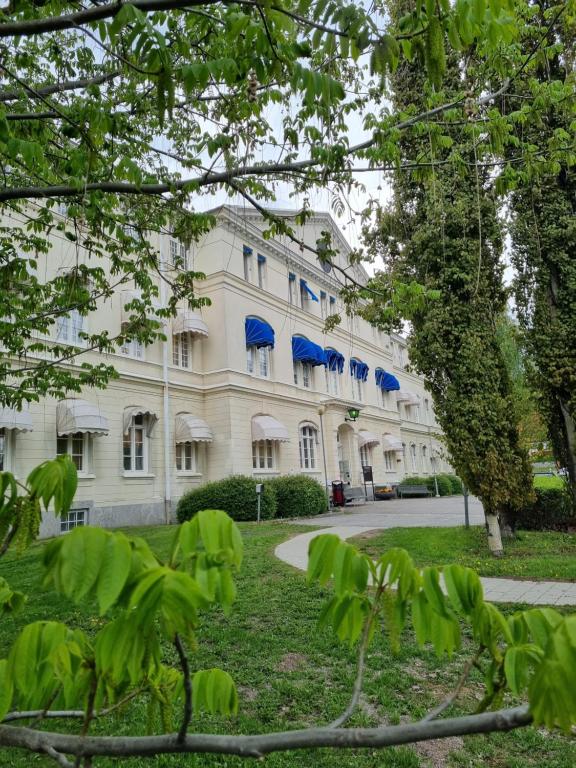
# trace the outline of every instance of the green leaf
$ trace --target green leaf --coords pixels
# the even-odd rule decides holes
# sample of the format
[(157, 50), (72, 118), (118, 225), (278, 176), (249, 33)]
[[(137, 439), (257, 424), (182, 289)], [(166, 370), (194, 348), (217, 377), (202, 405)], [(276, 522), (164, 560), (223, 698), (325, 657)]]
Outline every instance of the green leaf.
[(192, 679), (192, 703), (194, 712), (206, 712), (210, 714), (227, 716), (236, 714), (238, 710), (238, 697), (234, 681), (228, 673), (216, 668), (196, 672)]
[(13, 695), (13, 686), (11, 677), (8, 673), (8, 664), (7, 660), (3, 659), (0, 662), (0, 723), (11, 707)]
[(323, 534), (312, 539), (309, 545), (308, 556), (309, 554), (307, 576), (309, 582), (316, 581), (323, 585), (327, 583), (333, 574), (335, 554), (341, 540), (336, 534)]

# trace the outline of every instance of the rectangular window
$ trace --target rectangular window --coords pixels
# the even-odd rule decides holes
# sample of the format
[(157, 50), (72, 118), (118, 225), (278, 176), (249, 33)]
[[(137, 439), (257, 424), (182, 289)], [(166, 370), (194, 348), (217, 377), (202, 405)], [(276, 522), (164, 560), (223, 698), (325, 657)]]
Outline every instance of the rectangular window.
[(188, 250), (185, 244), (176, 239), (170, 239), (169, 244), (169, 262), (172, 267), (179, 269), (186, 270), (188, 267)]
[(257, 266), (258, 287), (262, 289), (266, 288), (266, 258), (259, 254), (257, 258), (258, 259)]
[(326, 388), (328, 393), (336, 396), (340, 394), (340, 375), (338, 371), (334, 371), (326, 369)]
[(57, 341), (78, 346), (84, 345), (85, 341), (80, 337), (80, 333), (84, 330), (84, 318), (77, 309), (69, 311), (68, 316), (61, 316), (57, 318)]
[(289, 303), (292, 305), (296, 303), (296, 277), (294, 273), (289, 273), (288, 287), (289, 291), (288, 296)]
[(78, 509), (76, 510), (71, 510), (65, 517), (61, 518), (60, 525), (60, 532), (63, 533), (67, 532), (77, 527), (86, 526), (88, 515), (88, 509)]
[(270, 347), (259, 347), (251, 346), (247, 348), (247, 372), (265, 378), (270, 378)]
[(386, 390), (382, 389), (380, 389), (380, 394), (382, 407), (386, 409), (388, 408), (389, 400), (389, 394)]
[(252, 442), (252, 451), (253, 469), (258, 470), (266, 469), (269, 470), (275, 469), (276, 465), (276, 458), (275, 443), (271, 439)]
[(197, 459), (197, 443), (189, 442), (176, 444), (176, 469), (179, 471), (196, 472), (198, 464)]
[(121, 353), (127, 356), (134, 358), (144, 360), (144, 346), (141, 342), (136, 339), (132, 339), (129, 341), (125, 341), (121, 348)]
[(334, 296), (330, 296), (329, 299), (329, 315), (337, 314), (336, 313), (336, 299)]
[(395, 454), (391, 451), (384, 451), (384, 462), (386, 471), (392, 471), (394, 468), (394, 460)]
[(146, 472), (147, 454), (146, 417), (143, 413), (133, 416), (131, 424), (128, 430), (123, 437), (123, 461), (124, 470), (128, 472)]
[(173, 354), (173, 365), (186, 369), (190, 368), (191, 354), (191, 338), (189, 333), (184, 333), (180, 334), (176, 334), (172, 336), (173, 344), (172, 348)]
[(313, 427), (307, 426), (300, 429), (300, 463), (302, 469), (316, 469), (316, 442), (317, 432)]
[(243, 263), (244, 279), (249, 282), (252, 282), (252, 256), (253, 252), (252, 249), (247, 246), (243, 246)]
[(356, 401), (363, 402), (363, 382), (359, 379), (352, 377), (352, 389), (353, 399), (358, 400)]
[(320, 304), (321, 316), (324, 320), (327, 316), (327, 296), (325, 292), (321, 290), (320, 297)]
[(313, 368), (310, 363), (299, 361), (293, 361), (294, 383), (298, 386), (302, 386), (309, 389), (313, 387)]
[(368, 446), (364, 445), (360, 447), (360, 458), (362, 467), (367, 466), (372, 466), (372, 455), (371, 457), (372, 449)]
[(88, 470), (88, 448), (89, 434), (79, 432), (70, 435), (60, 436), (57, 437), (57, 455), (64, 455), (68, 454), (71, 458), (76, 467), (78, 473), (86, 473)]

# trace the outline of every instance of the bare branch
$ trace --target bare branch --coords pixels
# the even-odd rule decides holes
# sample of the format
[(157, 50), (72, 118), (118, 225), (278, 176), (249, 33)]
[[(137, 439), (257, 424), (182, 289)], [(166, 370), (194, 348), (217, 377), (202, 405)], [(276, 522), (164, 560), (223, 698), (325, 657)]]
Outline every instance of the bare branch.
[(174, 639), (174, 643), (177, 650), (183, 674), (184, 682), (184, 688), (185, 700), (182, 721), (177, 738), (179, 744), (184, 743), (186, 737), (187, 731), (192, 715), (192, 688), (190, 674), (189, 664), (185, 648), (179, 635), (176, 633)]
[[(34, 93), (44, 96), (67, 91), (83, 89), (92, 85), (99, 85), (110, 81), (120, 75), (120, 71), (116, 70), (108, 73), (89, 78), (65, 81), (46, 86), (38, 87), (34, 87)], [(12, 91), (0, 91), (0, 102), (6, 102), (19, 99), (23, 94), (19, 91), (14, 90)]]
[(473, 667), (477, 665), (479, 658), (485, 649), (481, 646), (473, 657), (466, 662), (461, 676), (455, 688), (438, 706), (433, 709), (423, 718), (421, 722), (429, 722), (435, 719), (455, 702), (468, 678)]
[(117, 757), (144, 756), (172, 753), (193, 753), (232, 754), (244, 757), (258, 757), (275, 752), (293, 750), (330, 747), (344, 749), (379, 748), (449, 737), (512, 730), (529, 725), (533, 721), (527, 705), (519, 707), (461, 717), (378, 728), (333, 729), (324, 727), (254, 735), (187, 734), (183, 743), (179, 743), (177, 734), (128, 737), (124, 736), (82, 737), (77, 735), (49, 732), (8, 725), (0, 725), (0, 746), (21, 748), (32, 752), (46, 753), (48, 747), (65, 754)]
[(74, 765), (70, 762), (69, 762), (65, 756), (57, 751), (51, 746), (46, 745), (43, 750), (47, 755), (56, 761), (61, 768), (74, 768)]

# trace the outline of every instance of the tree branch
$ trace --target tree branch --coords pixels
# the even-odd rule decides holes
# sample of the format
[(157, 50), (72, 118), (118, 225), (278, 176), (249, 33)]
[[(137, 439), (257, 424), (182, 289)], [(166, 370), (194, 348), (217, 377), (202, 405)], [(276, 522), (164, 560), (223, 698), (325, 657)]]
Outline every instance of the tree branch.
[(65, 756), (57, 751), (50, 745), (45, 746), (43, 751), (50, 757), (58, 763), (61, 768), (74, 768), (73, 764), (67, 760)]
[[(34, 93), (44, 96), (67, 91), (83, 89), (92, 85), (99, 85), (111, 81), (120, 75), (120, 71), (117, 70), (112, 72), (100, 75), (90, 78), (63, 81), (63, 82), (41, 87), (34, 87)], [(19, 99), (23, 94), (19, 91), (14, 90), (12, 91), (0, 91), (0, 102), (6, 102)]]
[(481, 646), (473, 657), (468, 660), (465, 665), (461, 676), (455, 688), (438, 706), (433, 709), (423, 718), (421, 722), (429, 722), (435, 719), (454, 703), (468, 678), (473, 667), (477, 665), (479, 658), (485, 649)]
[(529, 725), (533, 721), (527, 705), (514, 708), (454, 718), (379, 728), (332, 729), (324, 727), (255, 735), (187, 734), (183, 743), (179, 743), (177, 734), (129, 737), (121, 736), (88, 737), (35, 730), (9, 725), (0, 725), (0, 746), (21, 748), (32, 752), (45, 753), (50, 748), (65, 754), (117, 757), (140, 756), (174, 753), (232, 754), (244, 757), (258, 757), (275, 752), (291, 750), (324, 748), (328, 747), (344, 749), (379, 748), (449, 737), (511, 730)]
[(176, 633), (174, 639), (174, 643), (177, 650), (183, 674), (184, 682), (184, 688), (185, 700), (182, 720), (177, 739), (179, 744), (183, 744), (185, 740), (188, 728), (192, 715), (192, 686), (191, 682), (189, 664), (185, 648), (179, 635)]
[[(15, 199), (24, 199), (73, 196), (92, 191), (100, 191), (108, 193), (160, 195), (189, 188), (201, 188), (207, 186), (227, 183), (239, 177), (253, 175), (258, 176), (310, 168), (321, 164), (323, 161), (310, 158), (289, 163), (265, 163), (257, 165), (240, 166), (219, 172), (210, 172), (194, 178), (174, 180), (170, 183), (134, 184), (125, 182), (103, 181), (84, 184), (81, 189), (71, 185), (59, 185), (40, 187), (18, 187), (0, 190), (0, 201)], [(388, 130), (402, 130), (442, 112), (454, 108), (463, 102), (463, 98), (431, 109), (393, 125)], [(369, 139), (347, 149), (343, 156), (349, 156), (372, 147), (380, 142), (384, 131), (378, 131)], [(488, 103), (506, 92), (511, 82), (508, 78), (499, 90), (475, 101), (478, 106)]]

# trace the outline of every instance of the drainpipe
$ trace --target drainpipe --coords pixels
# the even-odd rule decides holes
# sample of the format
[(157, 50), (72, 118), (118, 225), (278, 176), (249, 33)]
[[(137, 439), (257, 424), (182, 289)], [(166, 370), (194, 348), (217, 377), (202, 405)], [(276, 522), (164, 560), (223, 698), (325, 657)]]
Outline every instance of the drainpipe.
[[(170, 524), (171, 520), (171, 464), (170, 399), (168, 369), (168, 343), (166, 339), (162, 344), (163, 388), (163, 425), (164, 457), (164, 515), (166, 524)], [(160, 298), (162, 307), (166, 306), (166, 282), (161, 278), (160, 289)], [(160, 245), (160, 258), (161, 270), (166, 268), (163, 243), (161, 238)]]

